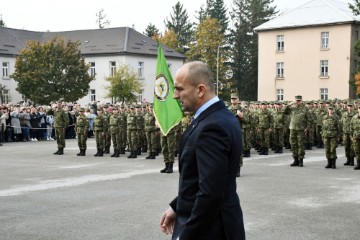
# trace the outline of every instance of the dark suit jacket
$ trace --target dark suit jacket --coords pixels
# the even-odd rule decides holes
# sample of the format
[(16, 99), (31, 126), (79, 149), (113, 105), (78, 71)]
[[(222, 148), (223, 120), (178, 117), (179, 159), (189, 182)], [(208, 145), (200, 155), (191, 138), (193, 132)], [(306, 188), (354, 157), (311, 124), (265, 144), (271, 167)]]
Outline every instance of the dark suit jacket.
[(245, 233), (241, 208), (239, 198), (236, 192), (236, 177), (237, 169), (242, 151), (242, 138), (240, 126), (238, 121), (232, 113), (227, 109), (222, 101), (220, 101), (210, 106), (195, 119), (184, 133), (181, 140), (179, 155), (179, 169), (180, 175), (178, 196), (169, 204), (176, 213), (176, 219), (173, 240), (180, 236), (181, 240), (213, 239), (220, 240), (224, 239), (235, 240), (240, 240), (245, 239)]

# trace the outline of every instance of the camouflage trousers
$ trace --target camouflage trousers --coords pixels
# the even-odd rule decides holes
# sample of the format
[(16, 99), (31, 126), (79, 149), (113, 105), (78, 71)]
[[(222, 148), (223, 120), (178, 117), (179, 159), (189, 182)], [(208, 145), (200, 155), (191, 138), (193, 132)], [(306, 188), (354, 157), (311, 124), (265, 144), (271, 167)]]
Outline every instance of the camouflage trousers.
[(283, 147), (284, 145), (284, 129), (282, 128), (275, 128), (274, 130), (273, 128), (274, 141), (274, 145), (277, 147)]
[(292, 153), (293, 157), (304, 158), (305, 154), (305, 146), (304, 148), (305, 140), (305, 134), (304, 130), (290, 130), (290, 142), (292, 150)]
[(308, 131), (306, 135), (306, 143), (313, 145), (314, 143), (315, 128), (314, 127), (310, 127), (308, 130)]
[(143, 129), (139, 130), (137, 130), (137, 138), (138, 138), (137, 142), (137, 146), (138, 148), (142, 148), (146, 142), (145, 139), (146, 138), (145, 135), (145, 130)]
[(172, 129), (170, 132), (167, 136), (161, 136), (161, 143), (162, 151), (164, 158), (164, 162), (167, 163), (172, 163), (174, 162), (175, 154), (175, 134), (173, 133), (171, 133)]
[(322, 140), (321, 132), (322, 130), (322, 126), (320, 125), (316, 125), (316, 130), (315, 128), (316, 134), (316, 140), (317, 144), (322, 143), (323, 143)]
[(131, 151), (136, 151), (138, 146), (137, 131), (138, 130), (127, 130), (127, 135), (129, 147), (130, 152)]
[(354, 154), (355, 154), (356, 160), (360, 161), (360, 139), (356, 139), (358, 138), (354, 139), (353, 138), (353, 142), (352, 140), (353, 144)]
[(111, 145), (111, 134), (110, 130), (107, 130), (103, 133), (105, 134), (104, 139), (104, 146), (106, 147), (110, 147)]
[(111, 137), (113, 145), (114, 150), (120, 150), (121, 148), (121, 140), (120, 135), (121, 137), (120, 130), (121, 129), (114, 127), (116, 128), (112, 128), (110, 129), (111, 135)]
[(96, 144), (97, 149), (104, 149), (105, 135), (106, 134), (102, 131), (94, 131), (95, 138)]
[(268, 128), (260, 128), (258, 131), (259, 138), (261, 147), (265, 148), (269, 148), (270, 142), (270, 133)]
[(156, 140), (155, 131), (146, 131), (147, 147), (149, 152), (156, 152), (156, 142), (155, 142)]
[(337, 137), (323, 137), (323, 141), (325, 149), (326, 157), (328, 159), (336, 159), (337, 157), (336, 153), (336, 149), (338, 144), (337, 141)]
[(87, 129), (84, 129), (77, 132), (78, 145), (79, 149), (86, 149), (87, 147)]
[(351, 158), (354, 157), (355, 153), (354, 155), (354, 148), (352, 146), (351, 136), (350, 133), (344, 133), (343, 136), (343, 142), (345, 150), (345, 154), (347, 158)]
[(244, 129), (242, 129), (242, 134), (243, 146), (243, 150), (245, 150), (246, 151), (251, 149), (251, 130), (248, 128)]
[(121, 127), (120, 134), (120, 139), (121, 147), (125, 149), (126, 148), (127, 140), (127, 133), (126, 129), (122, 128)]
[(55, 135), (57, 142), (58, 149), (59, 148), (65, 148), (65, 128), (60, 128), (56, 127), (55, 130)]

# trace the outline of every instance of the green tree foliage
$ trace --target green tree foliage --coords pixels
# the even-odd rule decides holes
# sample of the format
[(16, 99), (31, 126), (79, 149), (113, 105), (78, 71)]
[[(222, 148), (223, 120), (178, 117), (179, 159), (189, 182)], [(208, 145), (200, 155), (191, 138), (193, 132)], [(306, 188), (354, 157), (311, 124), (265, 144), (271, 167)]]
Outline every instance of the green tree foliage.
[(228, 28), (229, 20), (227, 14), (227, 10), (226, 8), (223, 0), (207, 0), (207, 6), (206, 13), (207, 11), (207, 16), (214, 19), (218, 19), (221, 26), (221, 30), (224, 34)]
[(96, 18), (97, 18), (96, 22), (98, 25), (100, 29), (107, 27), (109, 27), (110, 23), (110, 21), (105, 19), (106, 18), (106, 14), (104, 13), (104, 9), (100, 9), (98, 13), (96, 13)]
[(38, 104), (47, 104), (52, 101), (56, 101), (61, 98), (69, 102), (78, 100), (88, 94), (90, 81), (92, 80), (88, 72), (89, 66), (87, 65), (78, 48), (80, 44), (79, 42), (66, 41), (62, 38), (56, 37), (49, 41), (41, 43), (38, 41), (28, 41), (26, 48), (24, 48), (16, 59), (15, 68), (15, 72), (10, 76), (18, 83), (17, 90), (27, 98)]
[(197, 29), (195, 31), (195, 41), (190, 46), (190, 50), (186, 54), (188, 60), (198, 60), (202, 61), (207, 64), (213, 74), (214, 78), (217, 78), (218, 73), (219, 87), (219, 95), (224, 96), (224, 98), (229, 87), (222, 87), (223, 85), (227, 86), (226, 72), (228, 71), (228, 66), (226, 63), (229, 58), (229, 54), (225, 47), (221, 47), (226, 43), (224, 33), (222, 33), (222, 28), (218, 20), (214, 19), (208, 18), (198, 25)]
[(164, 34), (160, 39), (159, 37), (159, 41), (164, 45), (175, 50), (176, 51), (180, 52), (181, 50), (179, 46), (180, 44), (178, 38), (178, 37), (174, 31), (170, 30), (169, 30), (164, 33)]
[(234, 7), (231, 16), (234, 22), (234, 29), (232, 30), (233, 54), (233, 77), (236, 82), (236, 85), (241, 98), (245, 100), (257, 100), (258, 78), (258, 38), (257, 34), (253, 32), (254, 28), (268, 21), (276, 15), (277, 13), (276, 7), (272, 7), (273, 0), (234, 0)]
[(124, 102), (126, 101), (130, 102), (132, 101), (136, 101), (138, 92), (140, 93), (142, 85), (139, 81), (136, 72), (128, 65), (121, 64), (119, 68), (116, 72), (114, 76), (110, 76), (105, 79), (111, 84), (107, 88), (107, 96), (115, 99), (115, 101), (120, 100)]
[(352, 10), (355, 15), (360, 15), (360, 0), (353, 0), (353, 4), (349, 3), (349, 6), (351, 10)]
[(188, 44), (192, 39), (193, 29), (192, 31), (193, 26), (194, 25), (190, 22), (188, 14), (186, 10), (180, 2), (177, 2), (173, 8), (173, 14), (170, 14), (170, 19), (169, 21), (166, 17), (165, 23), (165, 27), (166, 26), (168, 30), (172, 30), (178, 37), (178, 40), (180, 44), (179, 49), (181, 53), (185, 53), (186, 51), (186, 47)]
[(156, 28), (156, 26), (151, 23), (149, 23), (149, 24), (146, 28), (144, 33), (143, 34), (149, 37), (160, 36), (160, 33), (158, 28)]

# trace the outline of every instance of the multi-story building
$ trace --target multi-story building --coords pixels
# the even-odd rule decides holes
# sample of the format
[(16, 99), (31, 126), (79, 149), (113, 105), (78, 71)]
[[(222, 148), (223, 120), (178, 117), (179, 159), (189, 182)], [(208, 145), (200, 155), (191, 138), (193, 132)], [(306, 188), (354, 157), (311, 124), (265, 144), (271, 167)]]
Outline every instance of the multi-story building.
[(258, 100), (294, 100), (295, 95), (302, 95), (305, 100), (332, 99), (336, 98), (343, 99), (354, 98), (354, 92), (353, 87), (349, 82), (352, 78), (359, 61), (359, 57), (355, 55), (354, 48), (356, 41), (359, 40), (360, 17), (354, 16), (347, 3), (334, 0), (314, 0), (287, 12), (253, 29), (258, 33), (259, 45)]
[[(80, 50), (86, 62), (90, 64), (89, 74), (95, 78), (90, 84), (90, 89), (88, 94), (77, 102), (84, 105), (92, 101), (98, 101), (104, 103), (112, 103), (113, 99), (107, 98), (106, 86), (109, 84), (104, 78), (112, 75), (121, 64), (129, 65), (137, 72), (139, 81), (141, 81), (143, 87), (141, 92), (138, 96), (138, 102), (146, 101), (151, 103), (153, 100), (157, 58), (157, 42), (150, 38), (145, 36), (131, 28), (126, 27), (105, 29), (69, 31), (61, 32), (36, 32), (24, 30), (5, 28), (0, 28), (0, 64), (1, 68), (0, 83), (3, 88), (2, 94), (4, 102), (20, 102), (24, 97), (16, 91), (17, 82), (9, 77), (15, 71), (15, 60), (21, 50), (26, 47), (26, 41), (31, 40), (47, 41), (53, 38), (57, 35), (65, 38), (65, 40), (80, 41)], [(169, 48), (163, 46), (163, 50), (172, 74), (183, 64), (185, 56)]]

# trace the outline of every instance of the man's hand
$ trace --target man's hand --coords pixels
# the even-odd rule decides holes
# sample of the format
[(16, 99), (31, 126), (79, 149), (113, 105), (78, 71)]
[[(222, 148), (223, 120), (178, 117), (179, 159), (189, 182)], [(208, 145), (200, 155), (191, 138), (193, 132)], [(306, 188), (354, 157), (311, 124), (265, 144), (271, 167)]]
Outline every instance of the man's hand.
[(172, 208), (170, 206), (170, 208), (166, 210), (163, 214), (160, 219), (160, 228), (162, 232), (168, 235), (168, 234), (172, 234), (173, 232), (175, 221), (176, 214)]
[(239, 110), (237, 110), (237, 116), (240, 116), (238, 117), (243, 118), (243, 113)]

